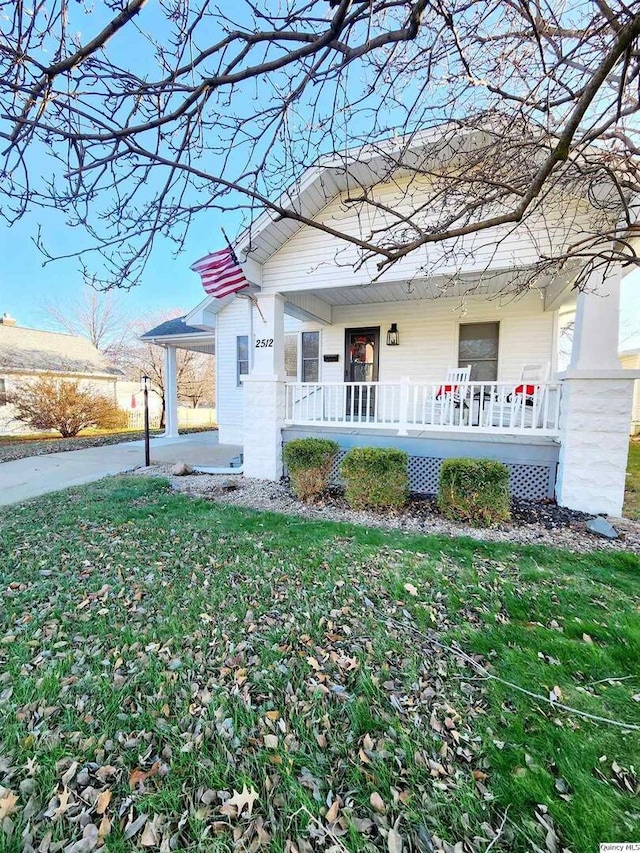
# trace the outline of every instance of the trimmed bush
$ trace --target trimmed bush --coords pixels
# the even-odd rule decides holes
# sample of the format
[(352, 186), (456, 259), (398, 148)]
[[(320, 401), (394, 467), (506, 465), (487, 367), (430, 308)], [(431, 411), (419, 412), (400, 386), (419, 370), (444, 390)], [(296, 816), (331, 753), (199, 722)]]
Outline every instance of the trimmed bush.
[(327, 488), (329, 475), (339, 447), (336, 441), (311, 437), (291, 441), (284, 445), (283, 458), (291, 479), (292, 490), (299, 499), (305, 501), (311, 500), (323, 493)]
[(479, 526), (488, 526), (510, 519), (510, 507), (509, 470), (503, 463), (488, 459), (454, 458), (444, 460), (441, 470), (438, 497), (438, 505), (443, 514), (450, 519), (466, 521)]
[(403, 451), (391, 448), (357, 447), (348, 452), (341, 465), (340, 472), (346, 483), (346, 499), (352, 508), (359, 509), (367, 506), (384, 507), (399, 507), (405, 503), (409, 494), (408, 455)]

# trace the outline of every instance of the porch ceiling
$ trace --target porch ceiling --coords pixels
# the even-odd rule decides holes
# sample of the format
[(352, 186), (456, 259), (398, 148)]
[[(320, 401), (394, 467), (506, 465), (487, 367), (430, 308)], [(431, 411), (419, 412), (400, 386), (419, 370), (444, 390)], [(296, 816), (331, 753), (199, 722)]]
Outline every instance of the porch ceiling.
[[(459, 298), (463, 296), (479, 296), (488, 299), (517, 299), (517, 278), (521, 278), (523, 291), (532, 289), (525, 284), (528, 277), (521, 271), (508, 270), (499, 272), (493, 272), (482, 277), (454, 277), (444, 276), (408, 281), (319, 289), (307, 289), (296, 292), (302, 295), (311, 295), (331, 305), (354, 305), (374, 303), (416, 301), (439, 298)], [(553, 287), (563, 290), (571, 285), (572, 277), (567, 275), (561, 282), (555, 281)], [(547, 286), (552, 287), (548, 281), (540, 281), (539, 288), (541, 295), (545, 295)], [(296, 293), (287, 292), (286, 297), (295, 303)]]

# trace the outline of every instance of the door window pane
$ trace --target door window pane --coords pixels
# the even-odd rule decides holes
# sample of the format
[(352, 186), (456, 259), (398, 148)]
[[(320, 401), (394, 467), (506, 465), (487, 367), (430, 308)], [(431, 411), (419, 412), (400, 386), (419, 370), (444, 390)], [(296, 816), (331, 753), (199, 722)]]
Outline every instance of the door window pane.
[(302, 332), (302, 376), (301, 378), (303, 382), (315, 382), (319, 381), (319, 361), (320, 347), (319, 343), (320, 332)]
[(375, 375), (376, 359), (376, 347), (378, 336), (375, 332), (361, 332), (351, 333), (348, 340), (349, 362), (349, 381), (358, 382), (369, 382), (378, 379)]
[(488, 323), (460, 324), (458, 367), (464, 367), (471, 363), (471, 381), (497, 381), (499, 335), (499, 323), (495, 322)]
[(241, 336), (237, 336), (237, 384), (241, 385), (240, 377), (249, 373), (249, 349), (248, 336), (245, 335)]

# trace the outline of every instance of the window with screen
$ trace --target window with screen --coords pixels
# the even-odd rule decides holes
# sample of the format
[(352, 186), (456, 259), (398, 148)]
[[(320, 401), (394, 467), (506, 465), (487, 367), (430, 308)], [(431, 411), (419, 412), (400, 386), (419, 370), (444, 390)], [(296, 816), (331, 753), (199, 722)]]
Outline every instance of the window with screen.
[(249, 374), (249, 341), (248, 336), (245, 335), (241, 336), (237, 336), (237, 384), (241, 385), (241, 376)]
[(0, 406), (7, 406), (7, 400), (6, 383), (5, 379), (0, 378)]
[(315, 382), (319, 381), (320, 332), (302, 332), (301, 339), (302, 362), (301, 367), (301, 382)]
[(458, 367), (464, 367), (471, 364), (471, 381), (497, 382), (498, 368), (499, 322), (489, 322), (487, 323), (472, 323), (460, 325), (459, 342)]

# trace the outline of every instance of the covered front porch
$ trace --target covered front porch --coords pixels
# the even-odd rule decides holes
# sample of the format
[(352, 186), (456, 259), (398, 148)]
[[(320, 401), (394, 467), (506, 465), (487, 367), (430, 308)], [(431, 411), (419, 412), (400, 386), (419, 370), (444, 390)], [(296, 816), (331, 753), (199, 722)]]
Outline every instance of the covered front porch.
[[(432, 473), (447, 455), (484, 455), (503, 461), (533, 483), (539, 458), (546, 473), (537, 497), (556, 496), (560, 504), (591, 513), (621, 513), (627, 453), (626, 441), (633, 375), (620, 369), (617, 353), (620, 272), (613, 270), (607, 277), (595, 270), (586, 290), (572, 294), (570, 278), (503, 298), (495, 279), (496, 292), (476, 293), (470, 280), (459, 284), (459, 292), (443, 297), (433, 293), (433, 282), (411, 287), (393, 284), (263, 292), (256, 294), (250, 371), (243, 377), (245, 474), (277, 480), (282, 475), (282, 443), (295, 434), (332, 434), (361, 445), (383, 440), (397, 446), (409, 440), (412, 459), (430, 460)], [(570, 369), (558, 374), (559, 307), (570, 300), (577, 304)], [(526, 380), (526, 370), (534, 364), (544, 370), (544, 379)], [(464, 380), (447, 378), (467, 363), (472, 373)], [(359, 345), (368, 352), (362, 359), (352, 355)], [(297, 330), (286, 317), (300, 321)]]

